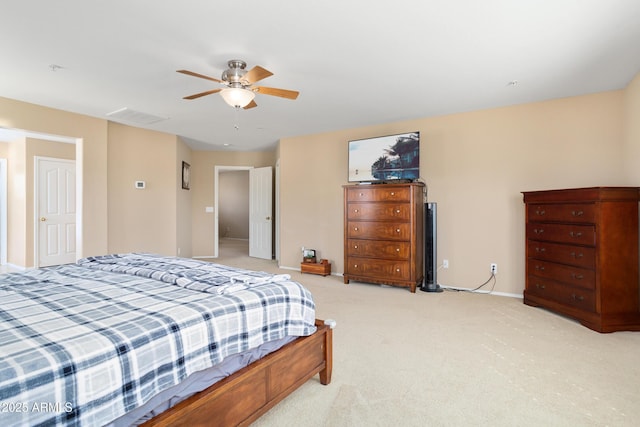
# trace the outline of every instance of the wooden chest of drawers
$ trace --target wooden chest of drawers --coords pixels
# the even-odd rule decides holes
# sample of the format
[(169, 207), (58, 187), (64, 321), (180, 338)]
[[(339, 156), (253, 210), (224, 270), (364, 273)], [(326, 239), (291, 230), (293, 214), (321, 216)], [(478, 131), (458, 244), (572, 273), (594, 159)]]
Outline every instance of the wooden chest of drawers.
[(640, 330), (640, 306), (638, 213), (639, 189), (635, 187), (596, 187), (590, 188), (528, 192), (523, 192), (526, 209), (526, 287), (524, 293), (524, 304), (545, 308), (578, 320), (588, 328), (601, 332), (609, 332), (621, 330)]
[(347, 283), (351, 280), (405, 287), (409, 287), (412, 293), (423, 280), (423, 266), (424, 246), (423, 242), (424, 214), (423, 194), (424, 184), (420, 183), (404, 184), (352, 185), (344, 186), (344, 233), (345, 239), (344, 253), (345, 261), (344, 282)]

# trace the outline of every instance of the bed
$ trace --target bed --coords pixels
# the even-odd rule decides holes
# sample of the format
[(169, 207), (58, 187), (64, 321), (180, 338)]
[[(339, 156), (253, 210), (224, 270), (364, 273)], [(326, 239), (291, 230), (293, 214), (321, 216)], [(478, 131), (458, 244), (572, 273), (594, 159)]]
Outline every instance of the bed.
[(332, 367), (332, 323), (315, 319), (315, 305), (309, 291), (286, 275), (274, 275), (188, 259), (147, 254), (119, 254), (85, 258), (74, 264), (0, 275), (0, 419), (7, 425), (113, 426), (248, 425), (317, 373), (321, 384), (330, 384)]

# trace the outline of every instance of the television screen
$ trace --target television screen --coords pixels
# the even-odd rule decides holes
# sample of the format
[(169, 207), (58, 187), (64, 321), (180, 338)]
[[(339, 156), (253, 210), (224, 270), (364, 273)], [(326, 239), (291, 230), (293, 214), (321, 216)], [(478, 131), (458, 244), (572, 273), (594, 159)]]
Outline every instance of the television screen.
[(348, 182), (380, 182), (396, 180), (415, 180), (420, 177), (419, 168), (420, 132), (414, 132), (349, 141)]

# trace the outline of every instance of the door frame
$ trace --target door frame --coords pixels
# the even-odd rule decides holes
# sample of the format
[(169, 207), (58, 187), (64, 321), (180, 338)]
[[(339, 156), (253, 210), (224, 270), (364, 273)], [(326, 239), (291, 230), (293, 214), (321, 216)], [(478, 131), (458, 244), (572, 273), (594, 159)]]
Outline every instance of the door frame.
[(75, 172), (76, 204), (75, 224), (76, 232), (76, 245), (75, 256), (76, 260), (79, 258), (78, 247), (80, 232), (80, 225), (78, 221), (78, 170), (77, 161), (74, 159), (68, 159), (43, 156), (34, 156), (34, 213), (34, 264), (36, 268), (40, 268), (40, 246), (39, 242), (40, 232), (40, 224), (41, 226), (39, 211), (40, 197), (39, 172), (39, 162), (44, 160), (45, 161), (68, 163), (73, 164)]
[(280, 256), (280, 159), (278, 158), (276, 162), (275, 169), (274, 196), (274, 204), (275, 226), (274, 230), (275, 236), (274, 235), (275, 258), (279, 266)]
[(254, 168), (253, 166), (223, 166), (216, 165), (214, 168), (214, 213), (214, 245), (213, 258), (219, 258), (219, 173), (226, 171), (247, 171)]

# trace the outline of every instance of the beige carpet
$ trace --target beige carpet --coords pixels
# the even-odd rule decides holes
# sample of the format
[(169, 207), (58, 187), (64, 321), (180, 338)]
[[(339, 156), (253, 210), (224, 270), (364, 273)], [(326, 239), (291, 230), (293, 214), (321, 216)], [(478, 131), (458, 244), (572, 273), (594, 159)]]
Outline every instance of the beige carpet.
[(520, 299), (447, 291), (435, 294), (354, 282), (345, 286), (340, 276), (325, 277), (278, 269), (276, 262), (246, 257), (246, 241), (223, 241), (218, 262), (261, 270), (289, 274), (312, 290), (317, 304), (317, 318), (335, 318), (333, 381), (323, 387), (315, 377), (258, 420), (253, 426), (478, 426), (635, 426), (640, 424), (640, 332), (596, 333), (572, 321), (544, 310), (525, 306)]

